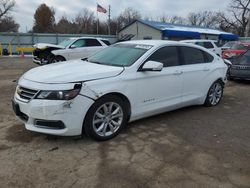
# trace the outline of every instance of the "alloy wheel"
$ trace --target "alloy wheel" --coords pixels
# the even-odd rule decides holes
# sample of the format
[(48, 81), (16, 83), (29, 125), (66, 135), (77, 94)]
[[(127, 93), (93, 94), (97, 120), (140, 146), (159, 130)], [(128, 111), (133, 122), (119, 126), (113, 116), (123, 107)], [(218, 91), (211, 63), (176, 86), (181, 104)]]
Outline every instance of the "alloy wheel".
[(217, 82), (215, 83), (214, 83), (209, 92), (208, 99), (210, 103), (210, 104), (214, 106), (218, 104), (222, 96), (223, 90), (223, 88), (221, 84)]
[(93, 117), (93, 122), (92, 122), (95, 133), (102, 137), (106, 137), (112, 135), (118, 131), (122, 124), (124, 116), (122, 108), (118, 103), (112, 102), (109, 102), (105, 103), (96, 110)]

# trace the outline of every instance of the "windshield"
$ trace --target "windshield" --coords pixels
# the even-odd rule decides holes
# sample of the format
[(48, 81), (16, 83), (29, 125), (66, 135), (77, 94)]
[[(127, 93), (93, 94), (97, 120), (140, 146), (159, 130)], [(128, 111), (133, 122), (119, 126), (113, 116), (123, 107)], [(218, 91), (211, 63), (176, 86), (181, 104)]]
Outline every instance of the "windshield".
[(57, 45), (59, 45), (65, 47), (66, 47), (72, 43), (75, 39), (68, 39), (64, 40)]
[(246, 65), (246, 64), (250, 65), (250, 51), (249, 49), (246, 53), (241, 56), (240, 55), (239, 64), (243, 64)]
[(90, 62), (107, 65), (116, 66), (129, 66), (131, 65), (137, 60), (147, 51), (154, 46), (149, 45), (133, 44), (116, 44), (111, 46), (110, 46), (90, 57), (88, 60)]

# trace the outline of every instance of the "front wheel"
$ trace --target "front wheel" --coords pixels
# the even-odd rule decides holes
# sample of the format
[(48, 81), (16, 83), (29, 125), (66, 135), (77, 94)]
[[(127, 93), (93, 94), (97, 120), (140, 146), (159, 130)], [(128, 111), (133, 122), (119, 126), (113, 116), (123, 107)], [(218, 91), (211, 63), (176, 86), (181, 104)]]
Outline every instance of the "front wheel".
[(66, 61), (64, 57), (60, 56), (53, 56), (53, 58), (51, 58), (49, 63), (55, 63), (59, 62)]
[(221, 99), (223, 95), (223, 91), (224, 85), (222, 81), (217, 81), (213, 83), (208, 92), (207, 97), (205, 101), (205, 106), (214, 106), (218, 105), (221, 100)]
[(128, 111), (126, 103), (120, 98), (116, 96), (112, 95), (110, 95), (97, 100), (89, 110), (86, 116), (85, 122), (84, 123), (85, 133), (92, 138), (98, 141), (103, 141), (108, 140), (117, 136), (127, 122), (128, 116)]

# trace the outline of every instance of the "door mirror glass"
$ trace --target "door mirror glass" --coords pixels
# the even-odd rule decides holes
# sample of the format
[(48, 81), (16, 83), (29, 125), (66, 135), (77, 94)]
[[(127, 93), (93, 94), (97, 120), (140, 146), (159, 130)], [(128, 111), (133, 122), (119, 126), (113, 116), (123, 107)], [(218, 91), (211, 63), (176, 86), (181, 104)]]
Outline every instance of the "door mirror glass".
[(154, 61), (147, 61), (143, 66), (141, 70), (144, 71), (161, 71), (163, 68), (163, 63)]

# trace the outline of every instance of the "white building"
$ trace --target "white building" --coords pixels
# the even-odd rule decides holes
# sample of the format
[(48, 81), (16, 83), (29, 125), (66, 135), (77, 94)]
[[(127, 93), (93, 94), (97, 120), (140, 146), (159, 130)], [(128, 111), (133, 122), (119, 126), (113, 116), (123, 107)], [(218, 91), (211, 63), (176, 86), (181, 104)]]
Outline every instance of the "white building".
[(167, 40), (173, 40), (194, 39), (210, 39), (220, 41), (227, 41), (238, 40), (238, 36), (234, 34), (215, 29), (196, 26), (183, 25), (179, 24), (174, 24), (166, 23), (151, 21), (140, 20), (136, 20), (129, 24), (119, 31), (118, 36), (120, 40), (126, 40), (130, 39), (132, 40), (155, 39), (162, 40), (160, 39)]

